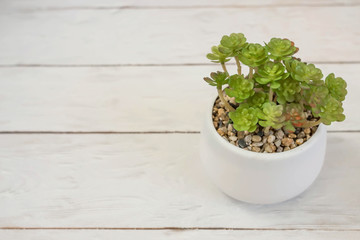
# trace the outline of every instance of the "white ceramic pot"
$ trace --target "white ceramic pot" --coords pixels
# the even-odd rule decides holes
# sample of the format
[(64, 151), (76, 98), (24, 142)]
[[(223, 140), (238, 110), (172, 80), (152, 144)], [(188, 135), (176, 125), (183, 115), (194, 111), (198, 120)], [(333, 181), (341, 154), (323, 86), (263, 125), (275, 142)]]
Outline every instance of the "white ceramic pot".
[(215, 184), (226, 194), (234, 198), (245, 202), (257, 204), (269, 204), (281, 202), (292, 198), (298, 195), (304, 191), (312, 184), (319, 174), (324, 161), (326, 146), (326, 130), (325, 126), (321, 124), (314, 135), (302, 145), (288, 151), (279, 153), (258, 153), (245, 150), (231, 144), (217, 133), (213, 125), (212, 116), (213, 101), (207, 109), (205, 116), (205, 120), (201, 134), (201, 141), (200, 148), (201, 158), (208, 174)]

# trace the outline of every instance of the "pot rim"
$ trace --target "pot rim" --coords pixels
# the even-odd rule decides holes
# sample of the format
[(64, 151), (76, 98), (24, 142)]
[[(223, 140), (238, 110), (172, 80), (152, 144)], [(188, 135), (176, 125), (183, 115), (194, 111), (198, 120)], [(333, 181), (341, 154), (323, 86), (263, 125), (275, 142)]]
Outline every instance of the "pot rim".
[(303, 152), (305, 152), (314, 145), (315, 142), (318, 141), (323, 134), (326, 134), (326, 127), (322, 123), (318, 125), (316, 132), (311, 137), (311, 138), (301, 145), (294, 148), (290, 150), (284, 152), (266, 153), (261, 153), (243, 149), (232, 144), (219, 135), (215, 128), (213, 124), (212, 116), (212, 112), (214, 104), (218, 96), (217, 93), (214, 99), (211, 103), (208, 111), (206, 114), (206, 127), (210, 129), (210, 134), (217, 140), (220, 145), (229, 151), (237, 155), (267, 161), (275, 161), (289, 158), (293, 156), (301, 154)]

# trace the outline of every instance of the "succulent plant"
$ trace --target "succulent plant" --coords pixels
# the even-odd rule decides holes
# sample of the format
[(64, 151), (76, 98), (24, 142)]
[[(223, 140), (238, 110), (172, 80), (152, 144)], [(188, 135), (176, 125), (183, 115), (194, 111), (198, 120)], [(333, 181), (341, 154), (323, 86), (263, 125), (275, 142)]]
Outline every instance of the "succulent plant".
[(289, 59), (291, 55), (295, 54), (298, 50), (299, 49), (294, 46), (294, 43), (287, 39), (274, 38), (273, 37), (267, 45), (266, 43), (266, 48), (269, 53), (270, 53), (269, 58), (276, 60), (282, 60)]
[(347, 93), (346, 86), (347, 88), (347, 85), (345, 81), (340, 77), (335, 78), (335, 75), (332, 73), (328, 75), (325, 80), (325, 83), (329, 90), (331, 95), (336, 99), (340, 101), (342, 101), (344, 100)]
[(247, 79), (242, 75), (238, 75), (236, 74), (229, 77), (229, 88), (225, 89), (226, 94), (231, 97), (235, 97), (235, 101), (239, 103), (253, 95), (255, 92), (253, 88), (254, 88), (254, 81), (251, 79)]
[(241, 53), (239, 56), (239, 60), (244, 64), (251, 67), (256, 67), (261, 65), (268, 61), (268, 54), (265, 48), (259, 44), (249, 43), (246, 47), (242, 48)]
[(266, 84), (270, 83), (270, 87), (274, 89), (280, 87), (280, 83), (276, 82), (278, 81), (288, 77), (289, 75), (290, 74), (285, 72), (285, 68), (281, 63), (269, 62), (268, 62), (263, 65), (259, 66), (257, 73), (254, 75), (254, 79), (259, 83), (262, 84)]
[(283, 106), (281, 105), (277, 105), (276, 103), (272, 102), (265, 102), (262, 107), (262, 111), (258, 113), (258, 117), (263, 120), (259, 120), (259, 124), (264, 127), (266, 127), (270, 126), (276, 129), (278, 129), (282, 127), (285, 118), (283, 114)]
[(223, 36), (220, 42), (221, 44), (219, 47), (219, 51), (222, 52), (222, 53), (233, 57), (239, 55), (241, 49), (247, 45), (246, 39), (242, 33), (233, 33), (228, 36), (227, 35)]
[[(328, 125), (335, 121), (344, 121), (342, 102), (347, 94), (347, 83), (340, 77), (336, 77), (333, 73), (328, 75), (324, 81), (322, 71), (311, 64), (305, 63), (292, 56), (298, 51), (293, 42), (287, 39), (273, 38), (263, 46), (257, 43), (247, 43), (244, 35), (240, 33), (234, 33), (222, 38), (219, 46), (211, 48), (212, 52), (206, 56), (211, 60), (221, 64), (223, 72), (214, 72), (203, 79), (212, 86), (216, 86), (220, 99), (228, 110), (235, 129), (239, 131), (255, 131), (258, 126), (278, 128), (284, 127), (287, 131), (295, 131), (295, 127), (310, 127), (323, 123)], [(236, 60), (238, 73), (230, 76), (224, 64), (232, 57)], [(223, 96), (224, 92), (230, 97), (234, 97), (238, 105), (236, 109), (227, 102)], [(249, 76), (244, 76), (241, 72), (241, 63), (249, 67)], [(311, 111), (315, 121), (307, 119), (306, 111)]]
[(216, 63), (222, 63), (222, 64), (226, 62), (230, 61), (229, 54), (225, 54), (220, 52), (219, 49), (220, 46), (213, 46), (211, 49), (212, 53), (207, 54), (207, 58), (213, 62)]
[(229, 113), (229, 117), (232, 119), (234, 128), (239, 131), (247, 131), (252, 132), (256, 130), (258, 121), (258, 111), (260, 111), (256, 108), (251, 107), (247, 104), (242, 104), (242, 105), (238, 107), (235, 111)]

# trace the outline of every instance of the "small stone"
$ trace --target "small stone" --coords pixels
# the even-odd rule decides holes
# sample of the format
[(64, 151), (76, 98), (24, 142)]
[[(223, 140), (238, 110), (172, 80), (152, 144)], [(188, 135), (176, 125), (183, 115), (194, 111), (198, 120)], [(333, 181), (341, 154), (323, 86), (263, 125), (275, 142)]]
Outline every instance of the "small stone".
[(246, 149), (251, 151), (252, 149), (251, 145), (250, 147), (249, 145)]
[(304, 133), (306, 134), (310, 134), (311, 133), (311, 129), (310, 128), (306, 128), (305, 130), (304, 128)]
[(269, 143), (273, 143), (276, 137), (273, 135), (269, 135), (267, 139), (268, 144)]
[(219, 128), (223, 127), (223, 121), (221, 120), (218, 121), (218, 126)]
[(237, 134), (238, 138), (244, 138), (245, 136), (244, 132), (242, 131), (238, 131)]
[(274, 131), (270, 130), (269, 131), (269, 135), (274, 135)]
[(244, 139), (242, 138), (243, 139), (239, 139), (238, 144), (239, 147), (241, 148), (245, 148), (247, 145)]
[(279, 148), (278, 146), (276, 152), (283, 152), (284, 148), (283, 150), (283, 147), (279, 146)]
[(304, 132), (302, 130), (297, 136), (297, 138), (304, 138), (306, 136)]
[(237, 137), (235, 136), (231, 136), (228, 138), (232, 141), (236, 141), (237, 139)]
[(276, 138), (281, 139), (283, 139), (284, 135), (284, 133), (281, 129), (277, 131), (276, 132), (275, 134)]
[(258, 136), (263, 137), (264, 135), (264, 133), (261, 129), (257, 134)]
[(256, 152), (260, 152), (261, 149), (258, 147), (252, 147), (252, 151)]
[(290, 147), (286, 146), (284, 149), (284, 151), (286, 151), (290, 150)]
[(228, 131), (227, 134), (229, 136), (235, 136), (235, 133), (231, 132), (233, 131)]
[(262, 142), (253, 142), (251, 145), (255, 147), (256, 145), (256, 147), (260, 147), (264, 145), (263, 144)]
[(265, 135), (262, 140), (263, 143), (266, 143), (267, 141), (267, 137)]
[(223, 132), (222, 129), (218, 129), (217, 132), (218, 132), (220, 136), (224, 136), (225, 134), (224, 130)]
[(316, 132), (317, 128), (315, 125), (313, 128), (312, 126), (312, 130), (311, 128), (312, 131), (312, 135), (313, 134)]
[(303, 144), (304, 140), (303, 138), (300, 138), (296, 140), (296, 144), (299, 145)]
[(236, 143), (233, 141), (230, 142), (230, 143), (236, 146)]
[(296, 134), (292, 133), (288, 135), (288, 137), (293, 139), (297, 137)]
[(282, 145), (286, 146), (284, 147), (288, 147), (295, 141), (293, 139), (289, 138), (283, 138), (282, 141)]
[(257, 135), (253, 135), (255, 136), (252, 136), (252, 141), (255, 142), (259, 142), (263, 139), (259, 136)]
[(292, 149), (296, 147), (296, 146), (294, 142), (290, 145), (291, 150)]
[(265, 151), (269, 153), (272, 153), (274, 151), (270, 144), (266, 144), (265, 147)]
[(229, 124), (227, 128), (228, 131), (232, 131), (233, 129), (233, 125), (231, 124)]
[(247, 135), (247, 137), (246, 135), (244, 139), (247, 145), (250, 145), (252, 141), (251, 142), (252, 136), (251, 135)]
[(310, 135), (306, 135), (306, 140), (308, 140), (312, 137)]
[(279, 139), (277, 139), (274, 143), (276, 147), (280, 147), (281, 143), (281, 140)]
[(264, 132), (264, 135), (267, 136), (269, 135), (270, 128), (266, 127), (263, 132)]
[(272, 143), (270, 143), (270, 145), (273, 151), (276, 151), (276, 146)]

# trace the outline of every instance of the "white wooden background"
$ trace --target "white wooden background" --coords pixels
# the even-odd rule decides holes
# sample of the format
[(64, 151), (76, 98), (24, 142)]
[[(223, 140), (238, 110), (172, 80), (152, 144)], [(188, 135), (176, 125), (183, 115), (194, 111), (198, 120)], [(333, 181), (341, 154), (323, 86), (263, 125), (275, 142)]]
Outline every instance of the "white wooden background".
[[(359, 69), (360, 65), (360, 0), (299, 0), (211, 1), (119, 0), (64, 0), (60, 1), (40, 0), (0, 0), (0, 239), (232, 239), (360, 239), (360, 115), (359, 111), (360, 93)], [(202, 82), (202, 78), (220, 67), (208, 62), (205, 57), (210, 47), (218, 42), (221, 36), (232, 32), (244, 32), (251, 42), (261, 42), (275, 36), (291, 38), (300, 48), (299, 56), (304, 60), (314, 62), (326, 73), (333, 72), (347, 80), (349, 93), (344, 104), (347, 120), (329, 127), (326, 161), (319, 178), (310, 189), (293, 200), (270, 206), (250, 205), (230, 199), (217, 190), (208, 180), (199, 161), (198, 150), (199, 133), (203, 108), (215, 91)]]

